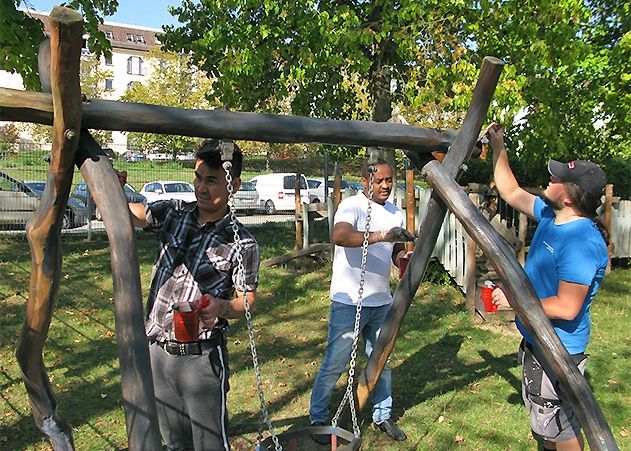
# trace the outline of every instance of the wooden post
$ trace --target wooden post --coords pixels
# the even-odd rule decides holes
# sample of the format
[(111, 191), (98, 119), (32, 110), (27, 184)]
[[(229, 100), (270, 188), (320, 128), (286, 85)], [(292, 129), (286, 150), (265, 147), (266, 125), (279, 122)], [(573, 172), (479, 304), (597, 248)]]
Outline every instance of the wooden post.
[[(607, 184), (605, 188), (604, 216), (604, 223), (610, 235), (611, 235), (612, 231), (612, 215), (613, 193), (613, 184)], [(609, 259), (607, 264), (606, 273), (611, 272), (611, 257), (614, 251), (612, 241), (608, 245), (608, 251)]]
[(121, 376), (121, 389), (128, 441), (129, 451), (160, 449), (160, 437), (148, 345), (144, 324), (144, 313), (140, 280), (140, 275), (134, 231), (127, 203), (118, 179), (109, 160), (87, 130), (82, 130), (77, 162), (102, 216), (110, 245), (112, 278), (114, 283), (114, 300), (117, 348)]
[[(424, 218), (419, 227), (419, 235), (416, 241), (415, 249), (403, 278), (400, 281), (395, 292), (392, 305), (383, 324), (376, 344), (363, 372), (360, 376), (357, 391), (357, 399), (360, 409), (365, 405), (392, 351), (403, 319), (417, 290), (428, 264), (448, 207), (436, 194), (432, 193)], [(497, 58), (486, 57), (483, 61), (478, 81), (474, 90), (471, 103), (462, 126), (451, 148), (442, 162), (451, 177), (456, 177), (461, 165), (468, 160), (478, 137), (503, 66), (503, 62)], [(415, 165), (420, 161), (417, 156), (404, 150), (411, 162)]]
[(309, 214), (309, 204), (305, 203), (301, 203), (301, 207), (303, 222), (303, 248), (307, 249), (310, 245), (312, 237), (312, 230), (313, 222), (312, 215)]
[[(415, 225), (415, 217), (416, 209), (415, 194), (416, 192), (414, 184), (414, 173), (413, 169), (408, 169), (406, 172), (406, 226), (407, 230), (414, 234), (416, 230)], [(407, 251), (412, 251), (414, 247), (414, 244), (408, 241), (405, 245)]]
[[(477, 245), (470, 233), (467, 233), (466, 244), (465, 276), (466, 298), (466, 307), (471, 316), (475, 316), (476, 303), (478, 298), (477, 279)], [(473, 192), (468, 195), (470, 200), (476, 209), (479, 208), (479, 193)]]
[(27, 225), (27, 236), (31, 252), (32, 268), (24, 325), (16, 353), (31, 406), (35, 422), (39, 429), (49, 437), (55, 450), (72, 450), (74, 446), (71, 427), (58, 414), (56, 401), (43, 363), (42, 354), (51, 321), (54, 302), (58, 295), (62, 263), (61, 246), (61, 226), (72, 182), (75, 154), (77, 149), (81, 124), (82, 106), (79, 79), (79, 69), (83, 30), (83, 18), (72, 9), (56, 6), (50, 14), (50, 81), (53, 110), (53, 134), (52, 157), (48, 173), (46, 188), (42, 196), (40, 205)]
[(304, 218), (301, 212), (302, 208), (301, 193), (301, 181), (302, 173), (296, 173), (295, 178), (295, 213), (296, 235), (295, 246), (297, 250), (303, 249), (303, 222)]
[(340, 202), (341, 202), (341, 175), (338, 163), (335, 163), (335, 171), (333, 187), (334, 210), (336, 212)]
[(541, 302), (524, 270), (514, 257), (512, 249), (473, 205), (468, 200), (465, 194), (444, 168), (438, 162), (430, 162), (423, 169), (428, 181), (468, 232), (476, 241), (490, 261), (502, 282), (502, 288), (511, 306), (519, 317), (530, 335), (539, 343), (539, 349), (545, 362), (560, 382), (561, 387), (577, 415), (585, 431), (591, 450), (618, 450), (617, 446), (600, 407), (597, 403), (589, 386), (556, 333), (542, 307)]

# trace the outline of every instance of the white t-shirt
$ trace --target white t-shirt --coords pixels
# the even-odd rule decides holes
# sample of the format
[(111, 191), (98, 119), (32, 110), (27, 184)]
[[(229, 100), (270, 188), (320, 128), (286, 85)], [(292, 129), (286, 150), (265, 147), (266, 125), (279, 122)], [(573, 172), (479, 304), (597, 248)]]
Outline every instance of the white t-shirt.
[[(368, 251), (362, 305), (373, 307), (385, 305), (392, 302), (392, 296), (389, 283), (392, 260), (392, 254), (394, 243), (379, 242), (368, 246)], [(335, 245), (330, 296), (332, 301), (352, 305), (357, 303), (361, 268), (362, 247), (343, 247)], [(346, 198), (340, 203), (334, 219), (334, 223), (345, 222), (351, 224), (355, 230), (365, 231), (368, 198), (361, 192), (356, 195)], [(387, 201), (383, 206), (372, 201), (371, 206), (372, 210), (369, 230), (372, 232), (390, 229), (394, 227), (402, 227), (404, 223), (403, 213), (393, 204)]]

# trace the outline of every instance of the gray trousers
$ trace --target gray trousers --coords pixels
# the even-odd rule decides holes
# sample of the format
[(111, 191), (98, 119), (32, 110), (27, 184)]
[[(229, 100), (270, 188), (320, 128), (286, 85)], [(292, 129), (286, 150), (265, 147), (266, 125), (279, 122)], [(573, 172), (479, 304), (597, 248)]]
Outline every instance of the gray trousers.
[(153, 342), (150, 346), (150, 353), (159, 424), (161, 435), (168, 450), (177, 451), (191, 450), (200, 451), (229, 450), (227, 423), (228, 415), (226, 405), (226, 396), (229, 389), (228, 378), (229, 372), (226, 346), (219, 346), (204, 350), (201, 355), (172, 356)]

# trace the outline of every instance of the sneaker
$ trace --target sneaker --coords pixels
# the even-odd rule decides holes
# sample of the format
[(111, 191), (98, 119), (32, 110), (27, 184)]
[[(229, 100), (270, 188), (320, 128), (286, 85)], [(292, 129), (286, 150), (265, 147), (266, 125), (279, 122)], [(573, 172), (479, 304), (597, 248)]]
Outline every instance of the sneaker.
[[(331, 438), (330, 434), (311, 434), (311, 438), (317, 443), (323, 445), (330, 445), (331, 443)], [(327, 425), (323, 422), (319, 421), (311, 422), (311, 426), (325, 426)]]
[(389, 418), (379, 423), (373, 423), (379, 430), (385, 433), (388, 437), (394, 441), (403, 441), (407, 439), (406, 435), (396, 424), (393, 420)]

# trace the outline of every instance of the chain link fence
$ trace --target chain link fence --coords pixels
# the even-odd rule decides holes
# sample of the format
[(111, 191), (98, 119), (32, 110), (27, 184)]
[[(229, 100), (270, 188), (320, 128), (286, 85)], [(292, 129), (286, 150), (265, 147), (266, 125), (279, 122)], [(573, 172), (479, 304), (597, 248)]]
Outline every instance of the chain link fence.
[[(0, 149), (0, 231), (4, 233), (23, 233), (26, 224), (40, 203), (46, 183), (50, 161), (50, 147), (32, 145), (27, 148), (6, 146)], [(354, 194), (359, 188), (359, 165), (344, 164), (340, 165), (329, 161), (327, 155), (294, 157), (281, 154), (255, 155), (245, 154), (242, 181), (248, 181), (260, 175), (270, 173), (285, 174), (287, 178), (277, 196), (287, 196), (286, 201), (295, 197), (294, 182), (296, 173), (303, 173), (307, 180), (302, 184), (304, 200), (324, 202), (326, 195), (331, 196), (334, 173), (339, 170), (343, 180), (342, 191), (343, 197)], [(184, 153), (178, 155), (129, 151), (121, 153), (116, 149), (104, 149), (109, 156), (114, 168), (128, 172), (128, 186), (124, 189), (129, 202), (143, 201), (143, 196), (149, 201), (167, 197), (171, 194), (191, 189), (194, 176), (194, 154)], [(64, 216), (63, 226), (65, 233), (88, 234), (104, 230), (100, 215), (88, 192), (86, 184), (80, 172), (75, 169), (68, 206)], [(245, 208), (238, 208), (239, 220), (247, 226), (255, 226), (271, 223), (286, 223), (291, 226), (295, 219), (295, 203), (288, 203), (290, 209), (266, 208), (273, 199), (258, 198), (254, 201), (248, 198)], [(235, 202), (241, 206), (239, 197), (246, 198), (258, 195), (258, 190), (250, 184), (243, 184), (243, 189), (238, 192)], [(326, 177), (329, 181), (327, 189), (323, 181)], [(170, 186), (168, 182), (181, 182)]]

